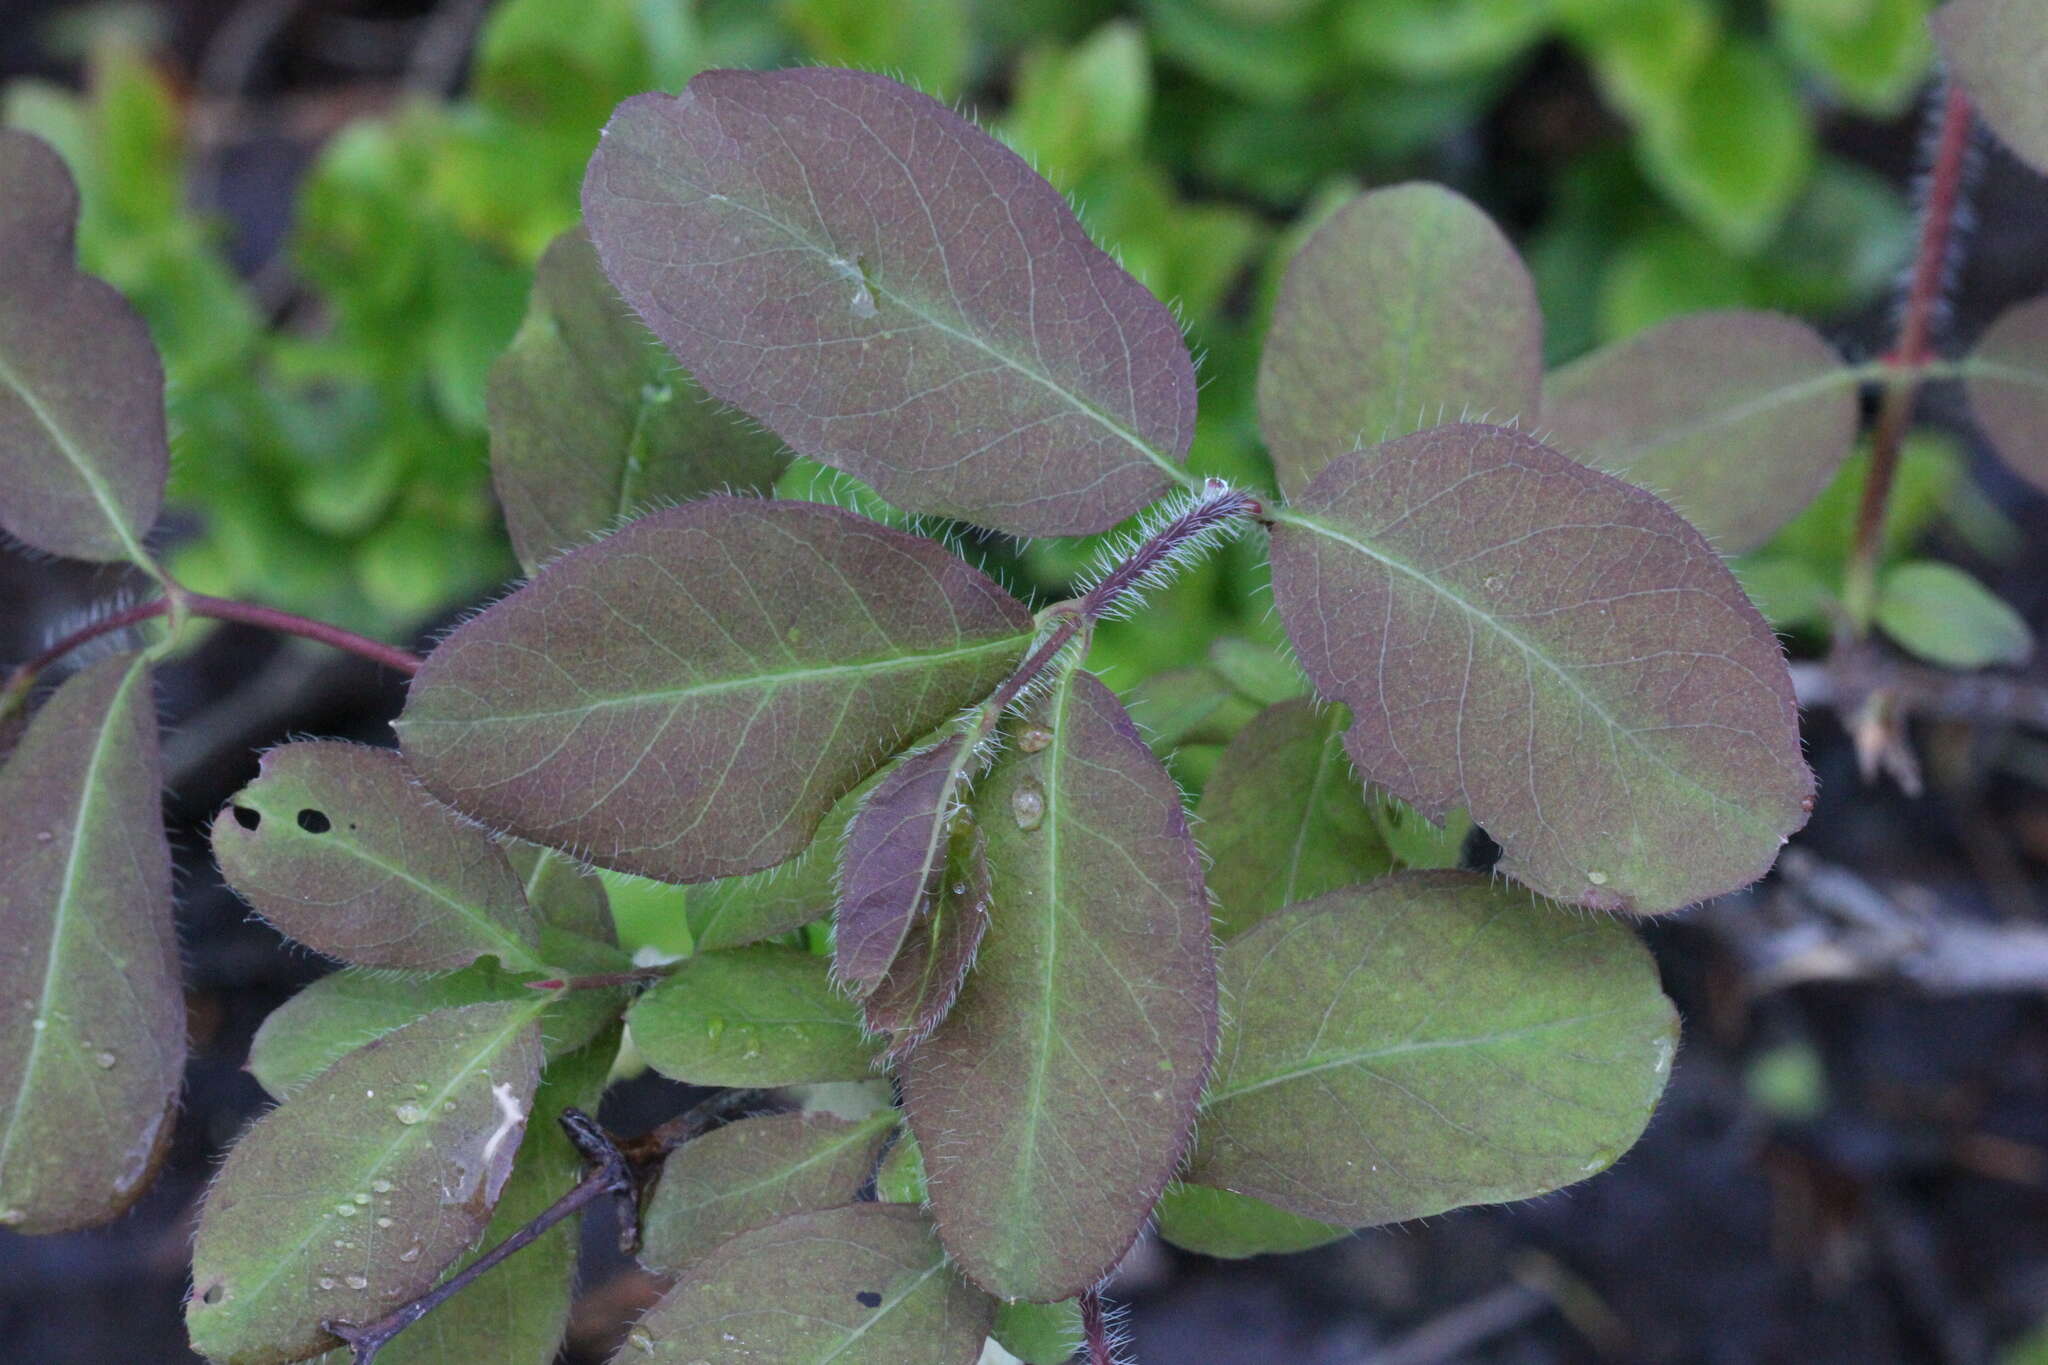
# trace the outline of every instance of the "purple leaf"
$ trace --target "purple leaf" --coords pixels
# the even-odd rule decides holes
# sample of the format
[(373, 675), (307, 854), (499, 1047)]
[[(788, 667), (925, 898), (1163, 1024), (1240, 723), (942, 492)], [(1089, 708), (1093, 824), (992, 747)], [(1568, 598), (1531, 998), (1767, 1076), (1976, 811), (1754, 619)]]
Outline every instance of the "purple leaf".
[(150, 561), (141, 543), (161, 508), (168, 467), (163, 368), (144, 323), (116, 290), (76, 269), (74, 239), (79, 195), (63, 162), (47, 144), (25, 132), (0, 131), (0, 336), (0, 528), (38, 549), (78, 559)]
[(0, 776), (0, 914), (0, 1196), (0, 1228), (36, 1233), (87, 1226), (113, 1218), (143, 1192), (163, 1153), (185, 1058), (185, 1015), (173, 929), (170, 855), (162, 829), (159, 742), (149, 668), (133, 654), (103, 659), (65, 682), (35, 716)]
[(1279, 518), (1273, 541), (1275, 602), (1317, 691), (1353, 711), (1346, 746), (1360, 772), (1437, 819), (1460, 804), (1506, 851), (1500, 869), (1546, 895), (1596, 908), (1660, 913), (1748, 884), (1769, 868), (1788, 835), (1805, 822), (1814, 786), (1800, 753), (1794, 695), (1778, 643), (1711, 546), (1651, 494), (1585, 467), (1517, 431), (1459, 424), (1335, 459)]
[(971, 1278), (998, 1296), (1046, 1301), (1068, 1297), (1097, 1283), (1130, 1247), (1182, 1154), (1212, 1053), (1217, 1019), (1209, 914), (1199, 860), (1176, 787), (1111, 693), (1091, 674), (1075, 670), (1038, 703), (1026, 719), (1045, 732), (1043, 744), (1012, 743), (977, 789), (975, 808), (986, 839), (993, 894), (990, 922), (974, 968), (945, 1021), (900, 1065), (908, 1114), (925, 1156), (932, 1208), (947, 1248)]
[(953, 831), (951, 852), (928, 912), (913, 925), (878, 988), (863, 1002), (868, 1031), (888, 1039), (884, 1056), (893, 1059), (930, 1034), (946, 1016), (958, 997), (988, 926), (991, 891), (985, 836), (977, 826), (967, 825)]
[(1858, 421), (1857, 377), (1809, 326), (1780, 314), (1732, 311), (1684, 316), (1607, 347), (1548, 377), (1540, 422), (1555, 448), (1661, 496), (1726, 552), (1739, 553), (1758, 547), (1825, 488), (1851, 449)]
[(1950, 0), (1928, 19), (1939, 49), (1989, 125), (2009, 147), (2036, 170), (2048, 175), (2048, 107), (2041, 98), (2041, 73), (2048, 58), (2048, 26), (2038, 0)]
[(2003, 461), (2038, 488), (2048, 490), (2048, 296), (2018, 304), (2000, 316), (1982, 336), (1963, 365), (1970, 408)]
[(935, 746), (902, 760), (880, 783), (852, 820), (843, 846), (835, 938), (835, 973), (859, 996), (871, 995), (888, 971), (914, 920), (927, 911), (942, 870), (948, 832), (976, 760), (969, 737), (955, 734)]
[(1659, 988), (1656, 966), (1630, 930), (1614, 919), (1571, 914), (1479, 873), (1406, 873), (1295, 905), (1269, 917), (1224, 949), (1222, 971), (1228, 1019), (1187, 1179), (1265, 1201), (1305, 1218), (1353, 1228), (1421, 1217), (1472, 1203), (1494, 1203), (1546, 1193), (1602, 1170), (1631, 1145), (1644, 1128), (1666, 1081), (1677, 1035), (1677, 1015)]
[(800, 453), (859, 476), (894, 505), (1033, 536), (1100, 532), (1142, 507), (1164, 488), (1193, 437), (1195, 373), (1172, 315), (1090, 241), (1061, 195), (1007, 149), (935, 100), (874, 74), (806, 68), (776, 72), (708, 71), (679, 96), (644, 94), (622, 103), (607, 128), (584, 185), (585, 218), (606, 270), (625, 298), (710, 393), (756, 416)]
[(1506, 422), (1536, 414), (1541, 388), (1541, 318), (1532, 281), (1513, 247), (1484, 213), (1452, 191), (1430, 184), (1406, 184), (1364, 194), (1323, 222), (1287, 267), (1258, 376), (1259, 421), (1284, 493), (1291, 499), (1337, 454), (1471, 415)]
[(489, 398), (493, 480), (519, 560), (530, 572), (555, 555), (609, 531), (629, 516), (717, 491), (766, 491), (789, 463), (780, 441), (709, 399), (619, 300), (581, 229), (558, 236), (538, 263), (528, 314), (519, 334), (491, 371)]
[(816, 504), (713, 497), (648, 516), (601, 542), (567, 554), (523, 588), (454, 631), (417, 674), (399, 728), (407, 756), (429, 788), (467, 814), (530, 841), (570, 850), (600, 865), (672, 882), (698, 882), (767, 868), (800, 853), (831, 806), (901, 745), (995, 688), (1020, 660), (1031, 633), (1030, 613), (993, 583), (934, 543)]
[(362, 966), (440, 969), (458, 968), (489, 954), (513, 970), (538, 969), (538, 925), (519, 878), (499, 845), (418, 789), (397, 752), (335, 741), (291, 743), (265, 753), (257, 779), (235, 796), (216, 818), (211, 837), (223, 878), (282, 933), (326, 955)]

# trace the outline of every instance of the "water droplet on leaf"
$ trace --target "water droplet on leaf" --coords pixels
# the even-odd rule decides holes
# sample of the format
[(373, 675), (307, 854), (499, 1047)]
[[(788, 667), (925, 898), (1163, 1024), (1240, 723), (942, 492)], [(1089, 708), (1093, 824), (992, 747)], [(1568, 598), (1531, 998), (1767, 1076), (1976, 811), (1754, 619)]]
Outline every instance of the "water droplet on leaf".
[(393, 1113), (400, 1123), (409, 1126), (419, 1123), (425, 1116), (424, 1112), (417, 1104), (405, 1103), (394, 1107)]
[(1033, 724), (1024, 728), (1018, 738), (1018, 746), (1024, 753), (1037, 753), (1049, 746), (1053, 738), (1052, 730), (1040, 724)]
[(1018, 828), (1028, 831), (1038, 829), (1042, 823), (1045, 812), (1045, 797), (1042, 789), (1035, 780), (1027, 779), (1012, 793), (1011, 800), (1012, 813)]

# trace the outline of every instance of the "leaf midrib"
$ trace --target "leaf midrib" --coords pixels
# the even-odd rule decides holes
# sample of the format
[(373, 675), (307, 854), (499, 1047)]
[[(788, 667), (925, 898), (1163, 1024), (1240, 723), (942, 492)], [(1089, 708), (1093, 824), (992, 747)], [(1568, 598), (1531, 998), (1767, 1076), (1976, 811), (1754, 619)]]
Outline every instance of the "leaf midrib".
[[(1858, 387), (1867, 377), (1854, 367), (1835, 366), (1823, 373), (1771, 389), (1733, 406), (1716, 406), (1710, 413), (1684, 425), (1656, 430), (1632, 440), (1628, 446), (1586, 455), (1589, 462), (1597, 459), (1598, 465), (1625, 478), (1635, 462), (1643, 456), (1741, 423), (1779, 407), (1824, 394), (1838, 387)], [(1559, 381), (1572, 377), (1569, 369), (1556, 377)], [(1569, 395), (1557, 399), (1561, 406), (1573, 401)]]
[(131, 560), (144, 569), (152, 569), (153, 563), (114, 503), (109, 487), (78, 449), (67, 432), (48, 411), (42, 402), (6, 358), (4, 352), (0, 352), (0, 382), (17, 395), (31, 414), (49, 435), (83, 482)]

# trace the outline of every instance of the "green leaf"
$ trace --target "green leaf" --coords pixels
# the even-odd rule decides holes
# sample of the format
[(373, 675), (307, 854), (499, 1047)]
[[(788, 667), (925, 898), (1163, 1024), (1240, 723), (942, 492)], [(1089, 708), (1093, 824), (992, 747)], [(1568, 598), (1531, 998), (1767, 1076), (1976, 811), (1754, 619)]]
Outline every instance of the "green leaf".
[(1677, 1021), (1647, 953), (1629, 930), (1613, 920), (1571, 915), (1471, 872), (1407, 873), (1295, 906), (1267, 919), (1225, 950), (1222, 967), (1229, 1018), (1188, 1178), (1350, 1228), (1421, 1217), (1465, 1205), (1544, 1194), (1605, 1168), (1637, 1139), (1662, 1091), (1676, 1042)]
[(1510, 243), (1480, 210), (1453, 192), (1434, 185), (1409, 184), (1363, 194), (1324, 223), (1295, 256), (1285, 275), (1258, 375), (1259, 422), (1285, 493), (1292, 499), (1336, 455), (1448, 421), (1528, 419), (1537, 412), (1541, 383), (1541, 324), (1533, 284)]
[(541, 1064), (537, 1003), (484, 1003), (436, 1012), (359, 1050), (325, 1072), (290, 1102), (262, 1117), (233, 1147), (201, 1210), (193, 1255), (193, 1290), (185, 1308), (193, 1348), (222, 1365), (264, 1365), (312, 1354), (335, 1344), (322, 1321), (366, 1323), (431, 1286), (448, 1265), (476, 1245), (507, 1182), (533, 1100)]
[(2019, 304), (2005, 312), (1984, 333), (1965, 362), (1966, 389), (1972, 412), (2004, 462), (2036, 487), (2048, 491), (2048, 295)]
[(1916, 560), (1890, 568), (1883, 577), (1876, 612), (1877, 624), (1898, 644), (1919, 657), (1942, 666), (1959, 669), (2024, 665), (2033, 653), (2034, 639), (2024, 619), (1974, 578), (1950, 564)]
[(1841, 0), (1775, 0), (1773, 10), (1777, 35), (1799, 62), (1817, 73), (1832, 90), (1858, 111), (1878, 117), (1894, 117), (1903, 113), (1926, 76), (1934, 53), (1927, 22), (1931, 0), (1860, 0), (1844, 5)]
[[(577, 1266), (579, 1215), (563, 1221), (404, 1331), (377, 1355), (381, 1365), (552, 1365), (568, 1328)], [(478, 1250), (481, 1255), (528, 1223), (579, 1182), (586, 1164), (558, 1123), (568, 1107), (595, 1114), (618, 1049), (615, 1032), (550, 1064), (541, 1075), (524, 1141)], [(339, 1349), (317, 1358), (321, 1365), (350, 1365), (350, 1352)], [(475, 1258), (469, 1256), (448, 1269), (452, 1276)]]
[(237, 794), (213, 822), (212, 843), (225, 881), (280, 931), (323, 954), (359, 965), (422, 969), (455, 968), (490, 955), (516, 971), (540, 968), (538, 922), (503, 851), (485, 835), (421, 793), (396, 752), (335, 741), (289, 743), (264, 754), (257, 779)]
[(1982, 116), (1999, 138), (2036, 170), (2048, 174), (2048, 105), (2040, 97), (2040, 74), (2048, 60), (2048, 29), (2038, 0), (1952, 0), (1935, 11), (1930, 21), (1936, 44)]
[(790, 1216), (853, 1204), (873, 1172), (885, 1142), (900, 1120), (897, 1111), (888, 1107), (862, 1121), (851, 1122), (827, 1115), (798, 1113), (742, 1119), (693, 1139), (669, 1154), (642, 1218), (641, 1262), (656, 1270), (675, 1273), (730, 1238)]
[(953, 1272), (922, 1213), (900, 1205), (862, 1204), (790, 1217), (732, 1239), (701, 1260), (630, 1332), (613, 1365), (690, 1365), (710, 1360), (831, 1361), (835, 1365), (975, 1365), (993, 1320), (996, 1304)]
[(1228, 940), (1284, 905), (1390, 872), (1394, 864), (1364, 790), (1345, 756), (1340, 738), (1350, 719), (1343, 709), (1300, 699), (1271, 705), (1231, 740), (1204, 790), (1198, 814), (1202, 843), (1212, 859), (1208, 879), (1218, 937)]
[(1149, 502), (1175, 473), (1193, 435), (1195, 375), (1173, 315), (1091, 242), (1062, 197), (1011, 152), (937, 102), (880, 77), (851, 71), (704, 72), (680, 98), (645, 94), (620, 105), (592, 162), (583, 197), (589, 232), (619, 291), (710, 393), (753, 414), (800, 453), (858, 476), (894, 505), (1026, 535), (1079, 534), (1105, 530)]
[(151, 562), (142, 544), (161, 506), (168, 469), (163, 367), (141, 318), (114, 289), (76, 269), (74, 239), (79, 207), (77, 187), (56, 152), (32, 134), (0, 129), (0, 183), (9, 187), (0, 210), (0, 529), (43, 551), (82, 559)]
[(1143, 679), (1125, 693), (1125, 703), (1156, 753), (1163, 757), (1186, 744), (1224, 744), (1258, 713), (1258, 703), (1235, 690), (1211, 665), (1168, 670)]
[(1157, 1212), (1160, 1238), (1175, 1246), (1211, 1257), (1234, 1259), (1307, 1250), (1348, 1236), (1351, 1230), (1294, 1214), (1258, 1199), (1207, 1186), (1175, 1184), (1162, 1199)]
[(1032, 633), (1029, 613), (998, 586), (936, 544), (817, 504), (713, 497), (650, 515), (601, 542), (567, 554), (526, 586), (456, 629), (415, 676), (398, 726), (407, 757), (428, 787), (468, 815), (528, 840), (572, 851), (597, 864), (665, 881), (702, 881), (771, 867), (801, 852), (832, 805), (899, 747), (996, 687), (1020, 660)]
[[(541, 995), (525, 983), (533, 976), (506, 972), (489, 960), (460, 970), (421, 977), (343, 968), (310, 984), (265, 1017), (252, 1042), (247, 1068), (268, 1093), (284, 1100), (350, 1053), (435, 1011), (481, 1003), (532, 1003)], [(551, 1060), (580, 1049), (625, 1010), (626, 996), (620, 990), (581, 990), (561, 993), (540, 1017), (546, 1054)]]
[(1782, 631), (1805, 627), (1824, 628), (1830, 624), (1830, 610), (1836, 601), (1836, 590), (1828, 578), (1807, 561), (1794, 558), (1767, 556), (1749, 559), (1736, 566), (1737, 575), (1749, 597), (1772, 627)]
[(1769, 868), (1788, 835), (1804, 824), (1814, 788), (1799, 747), (1795, 699), (1778, 642), (1713, 549), (1661, 501), (1512, 430), (1464, 424), (1426, 432), (1333, 462), (1278, 520), (1272, 539), (1275, 603), (1318, 693), (1352, 710), (1346, 747), (1358, 771), (1437, 820), (1461, 805), (1505, 850), (1499, 869), (1543, 894), (1600, 909), (1661, 913), (1748, 884)]
[(900, 1064), (906, 1107), (926, 1157), (932, 1208), (948, 1250), (973, 1280), (1002, 1297), (1054, 1301), (1095, 1285), (1131, 1245), (1180, 1157), (1208, 1066), (1216, 1025), (1209, 915), (1199, 860), (1176, 787), (1111, 693), (1090, 674), (1073, 669), (1024, 719), (1046, 733), (1034, 748), (1014, 741), (979, 785), (973, 804), (987, 844), (994, 907), (974, 968), (946, 1020)]
[(1680, 97), (1651, 113), (1644, 124), (1638, 146), (1646, 171), (1685, 211), (1731, 250), (1749, 252), (1763, 246), (1805, 184), (1814, 157), (1814, 133), (1792, 78), (1769, 50), (1749, 39), (1728, 39), (1707, 58)]
[(899, 1132), (896, 1142), (892, 1145), (876, 1175), (876, 1198), (882, 1201), (923, 1205), (928, 1195), (922, 1151), (914, 1134), (906, 1128)]
[(1732, 311), (1685, 316), (1606, 348), (1551, 375), (1546, 381), (1541, 422), (1555, 448), (1658, 494), (1726, 552), (1742, 553), (1763, 543), (1824, 488), (1851, 450), (1858, 422), (1857, 377), (1809, 326), (1780, 314)]
[(914, 86), (951, 101), (963, 93), (972, 54), (969, 0), (900, 0), (880, 5), (864, 0), (781, 0), (783, 22), (802, 40), (813, 58), (827, 65), (899, 72)]
[(1126, 19), (1106, 23), (1080, 44), (1065, 52), (1043, 46), (1026, 53), (1015, 70), (1011, 99), (1003, 127), (1004, 136), (1052, 182), (1068, 188), (1099, 163), (1138, 151), (1150, 116), (1153, 93), (1153, 76), (1143, 30)]
[(1352, 0), (1341, 8), (1339, 28), (1351, 52), (1364, 65), (1412, 78), (1427, 79), (1501, 65), (1541, 37), (1550, 16), (1551, 0), (1385, 0)]
[(873, 1074), (873, 1050), (864, 1039), (858, 1006), (834, 988), (826, 960), (802, 950), (759, 944), (691, 958), (666, 980), (640, 996), (627, 1017), (636, 1045), (652, 1067), (671, 1078), (701, 1085), (759, 1087), (866, 1078)]
[(1208, 655), (1210, 666), (1240, 695), (1263, 707), (1306, 695), (1309, 687), (1297, 664), (1282, 650), (1241, 637), (1225, 636), (1211, 644)]
[(7, 946), (0, 963), (0, 1227), (38, 1234), (97, 1224), (117, 1215), (142, 1193), (162, 1156), (186, 1054), (186, 1023), (173, 926), (170, 854), (163, 834), (160, 795), (163, 780), (150, 671), (138, 654), (104, 658), (65, 682), (36, 713), (0, 774), (0, 928)]
[(602, 944), (617, 945), (618, 937), (604, 883), (592, 869), (560, 852), (521, 842), (500, 845), (523, 887), (527, 902), (544, 924)]
[(771, 489), (789, 460), (779, 441), (710, 399), (620, 301), (580, 228), (556, 238), (538, 264), (525, 322), (491, 372), (489, 397), (493, 480), (519, 560), (529, 573), (559, 553), (577, 547), (646, 511), (717, 491), (750, 492)]
[(1071, 1299), (1052, 1303), (1008, 1302), (999, 1304), (991, 1333), (997, 1343), (1027, 1365), (1067, 1365), (1081, 1346), (1083, 1328), (1078, 1301)]

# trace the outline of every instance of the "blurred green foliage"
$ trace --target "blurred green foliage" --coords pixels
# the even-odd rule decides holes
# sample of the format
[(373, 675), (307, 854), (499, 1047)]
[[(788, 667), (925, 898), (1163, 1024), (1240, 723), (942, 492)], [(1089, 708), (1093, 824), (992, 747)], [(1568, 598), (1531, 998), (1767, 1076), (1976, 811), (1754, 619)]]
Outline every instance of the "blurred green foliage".
[[(28, 81), (7, 88), (0, 114), (56, 143), (81, 178), (84, 261), (135, 299), (167, 355), (178, 460), (175, 492), (194, 529), (173, 568), (194, 589), (262, 598), (389, 635), (513, 572), (488, 489), (484, 396), (487, 371), (518, 325), (534, 258), (575, 218), (582, 167), (613, 104), (631, 92), (677, 89), (700, 67), (819, 61), (885, 70), (971, 107), (1076, 200), (1090, 229), (1182, 316), (1205, 367), (1195, 469), (1270, 487), (1251, 402), (1258, 339), (1280, 267), (1314, 222), (1362, 184), (1420, 175), (1456, 182), (1522, 230), (1547, 312), (1553, 362), (1679, 312), (1741, 303), (1823, 316), (1865, 303), (1885, 288), (1908, 248), (1908, 218), (1893, 189), (1874, 176), (1816, 152), (1816, 121), (1836, 108), (1884, 118), (1907, 109), (1929, 65), (1923, 0), (896, 0), (502, 0), (487, 17), (463, 98), (408, 97), (330, 139), (301, 190), (285, 260), (298, 284), (281, 323), (227, 264), (220, 226), (188, 203), (194, 156), (189, 111), (164, 74), (119, 41), (97, 46), (83, 95)], [(1272, 638), (1254, 557), (1224, 555), (1168, 588), (1140, 631), (1105, 625), (1096, 657), (1118, 683), (1200, 663), (1219, 629)], [(1086, 545), (978, 548), (1017, 585), (1056, 595), (1091, 556)], [(857, 496), (800, 464), (785, 490)], [(1535, 202), (1541, 216), (1517, 223), (1513, 206)]]

